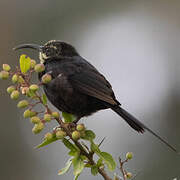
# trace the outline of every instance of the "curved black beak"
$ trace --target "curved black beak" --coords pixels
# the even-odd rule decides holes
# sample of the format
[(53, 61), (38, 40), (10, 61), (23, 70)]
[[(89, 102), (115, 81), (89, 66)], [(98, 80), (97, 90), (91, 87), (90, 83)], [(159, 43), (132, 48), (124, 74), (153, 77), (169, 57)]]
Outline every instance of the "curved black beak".
[(19, 45), (13, 48), (13, 50), (17, 50), (26, 48), (30, 48), (36, 50), (41, 51), (42, 47), (42, 46), (35, 44), (23, 44)]

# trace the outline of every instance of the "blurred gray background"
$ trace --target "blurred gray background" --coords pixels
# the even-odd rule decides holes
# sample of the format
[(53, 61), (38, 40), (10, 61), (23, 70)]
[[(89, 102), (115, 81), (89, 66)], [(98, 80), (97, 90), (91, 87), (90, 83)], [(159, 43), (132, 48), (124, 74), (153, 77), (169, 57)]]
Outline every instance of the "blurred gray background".
[[(1, 39), (0, 48), (0, 64), (7, 63), (15, 66), (18, 62), (20, 52), (13, 52), (12, 49), (15, 45), (22, 43), (37, 43), (42, 44), (51, 39), (57, 39), (69, 42), (75, 46), (81, 55), (87, 59), (101, 71), (111, 83), (117, 97), (124, 107), (136, 116), (143, 122), (163, 137), (180, 150), (180, 70), (180, 1), (176, 0), (172, 1), (166, 0), (128, 0), (124, 1), (118, 0), (105, 1), (99, 0), (35, 0), (28, 1), (20, 0), (0, 0), (0, 35)], [(31, 131), (32, 127), (28, 120), (23, 119), (21, 111), (16, 109), (16, 103), (9, 98), (5, 90), (9, 83), (5, 81), (1, 81), (0, 96), (0, 108), (1, 118), (0, 135), (1, 139), (0, 150), (0, 180), (44, 180), (73, 179), (72, 170), (67, 174), (61, 177), (57, 175), (57, 171), (64, 166), (64, 164), (68, 158), (67, 151), (59, 141), (44, 148), (35, 151), (34, 146), (41, 142), (43, 135), (47, 130), (43, 131), (40, 135), (33, 135)], [(106, 110), (97, 113), (90, 117), (83, 119), (83, 122), (97, 133), (97, 142), (106, 137), (105, 143), (103, 144), (102, 149), (113, 154), (114, 158), (123, 157), (128, 150), (134, 152), (134, 159), (128, 163), (127, 169), (133, 173), (141, 172), (136, 179), (141, 180), (171, 180), (174, 178), (180, 179), (180, 157), (170, 150), (154, 137), (148, 133), (142, 135), (138, 134), (134, 131), (112, 111)], [(89, 171), (85, 171), (79, 178), (80, 180), (85, 179), (102, 179), (102, 176), (92, 177)], [(38, 58), (37, 53), (28, 50), (23, 52), (34, 58)]]

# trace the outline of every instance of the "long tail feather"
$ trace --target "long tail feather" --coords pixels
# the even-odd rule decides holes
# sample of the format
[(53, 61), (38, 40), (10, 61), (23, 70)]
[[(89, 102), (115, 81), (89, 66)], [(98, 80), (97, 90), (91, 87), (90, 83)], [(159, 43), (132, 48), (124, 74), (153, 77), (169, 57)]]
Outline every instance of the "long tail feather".
[(116, 107), (112, 107), (113, 112), (114, 111), (124, 119), (132, 128), (138, 132), (143, 133), (144, 133), (145, 130), (149, 131), (152, 134), (156, 137), (162, 142), (175, 152), (179, 154), (179, 153), (175, 148), (162, 138), (146, 126), (133, 116), (128, 112), (119, 106), (114, 106)]

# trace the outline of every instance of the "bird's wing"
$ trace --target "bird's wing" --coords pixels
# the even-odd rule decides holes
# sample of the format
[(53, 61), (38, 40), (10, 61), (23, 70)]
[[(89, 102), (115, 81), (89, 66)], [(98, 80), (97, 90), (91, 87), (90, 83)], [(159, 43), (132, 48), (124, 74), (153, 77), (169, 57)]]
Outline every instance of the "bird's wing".
[(80, 70), (72, 75), (68, 78), (69, 82), (72, 84), (73, 88), (79, 91), (84, 94), (94, 97), (107, 103), (112, 105), (116, 105), (120, 103), (115, 99), (115, 97), (112, 88), (110, 84), (105, 78), (102, 74), (100, 74), (95, 68), (89, 67), (88, 65), (83, 67)]

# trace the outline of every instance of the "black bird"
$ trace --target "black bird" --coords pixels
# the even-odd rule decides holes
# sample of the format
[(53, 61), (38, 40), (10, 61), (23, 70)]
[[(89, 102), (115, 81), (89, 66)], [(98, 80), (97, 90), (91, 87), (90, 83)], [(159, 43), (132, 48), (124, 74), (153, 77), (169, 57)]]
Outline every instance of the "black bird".
[(38, 50), (39, 54), (40, 62), (45, 65), (45, 71), (39, 74), (39, 80), (45, 73), (49, 73), (52, 77), (52, 81), (44, 86), (44, 90), (50, 102), (57, 108), (61, 111), (66, 112), (72, 114), (76, 116), (76, 122), (82, 117), (91, 115), (91, 114), (100, 110), (110, 108), (114, 111), (126, 121), (132, 128), (138, 132), (142, 133), (146, 130), (150, 132), (164, 143), (174, 151), (177, 152), (177, 150), (167, 142), (137, 119), (128, 112), (121, 107), (121, 105), (115, 96), (110, 83), (106, 79), (96, 68), (83, 58), (79, 54), (73, 46), (65, 42), (60, 41), (56, 40), (51, 40), (42, 46), (34, 44), (23, 44), (18, 46), (13, 49), (15, 50), (25, 48), (29, 48), (33, 49)]

